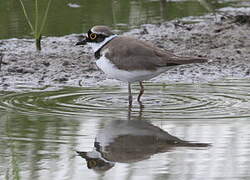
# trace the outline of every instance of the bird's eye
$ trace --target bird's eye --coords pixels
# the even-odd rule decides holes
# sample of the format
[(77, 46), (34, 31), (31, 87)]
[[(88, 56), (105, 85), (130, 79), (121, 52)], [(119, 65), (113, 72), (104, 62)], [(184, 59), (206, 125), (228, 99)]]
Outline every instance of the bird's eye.
[(97, 35), (95, 33), (91, 33), (90, 36), (91, 40), (92, 40), (96, 39)]

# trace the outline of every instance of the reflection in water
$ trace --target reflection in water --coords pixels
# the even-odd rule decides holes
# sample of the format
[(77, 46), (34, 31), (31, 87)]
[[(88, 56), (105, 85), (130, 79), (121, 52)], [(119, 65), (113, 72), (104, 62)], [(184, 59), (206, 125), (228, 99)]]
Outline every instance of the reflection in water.
[(79, 155), (87, 161), (87, 168), (99, 171), (104, 171), (108, 170), (114, 166), (116, 162), (124, 163), (128, 163), (135, 162), (150, 158), (153, 154), (160, 153), (170, 151), (175, 149), (175, 147), (207, 147), (210, 145), (206, 143), (194, 143), (182, 140), (157, 127), (146, 121), (140, 120), (131, 120), (127, 121), (121, 120), (114, 120), (99, 131), (98, 135), (96, 137), (94, 145), (94, 150), (90, 152), (78, 152)]
[[(127, 108), (127, 87), (122, 88), (114, 86), (91, 88), (65, 88), (58, 90), (49, 89), (41, 91), (8, 92), (0, 91), (0, 179), (41, 180), (49, 179), (72, 180), (91, 179), (108, 180), (113, 179), (126, 180), (130, 179), (157, 180), (165, 179), (174, 180), (178, 179), (185, 180), (199, 180), (205, 177), (210, 180), (220, 179), (231, 180), (248, 178), (250, 166), (250, 126), (249, 122), (250, 116), (250, 79), (229, 79), (227, 80), (198, 85), (190, 84), (147, 84), (147, 95), (144, 102), (144, 108), (139, 108), (137, 103), (130, 112)], [(99, 166), (103, 173), (96, 173), (85, 166), (85, 161), (77, 155), (76, 150), (87, 152), (81, 155), (100, 158), (88, 163), (89, 167)], [(197, 144), (182, 140), (201, 142), (210, 142), (213, 146), (200, 148)]]

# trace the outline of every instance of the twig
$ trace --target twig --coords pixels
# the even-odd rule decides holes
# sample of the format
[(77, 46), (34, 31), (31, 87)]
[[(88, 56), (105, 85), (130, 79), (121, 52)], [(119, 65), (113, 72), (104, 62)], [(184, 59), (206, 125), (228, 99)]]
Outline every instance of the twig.
[(78, 85), (82, 87), (82, 80), (79, 80), (78, 83)]
[(174, 26), (176, 27), (180, 27), (185, 29), (189, 31), (192, 30), (192, 27), (184, 26), (186, 25), (179, 24), (179, 22), (174, 22)]
[(0, 53), (0, 70), (1, 72), (2, 60), (4, 55)]

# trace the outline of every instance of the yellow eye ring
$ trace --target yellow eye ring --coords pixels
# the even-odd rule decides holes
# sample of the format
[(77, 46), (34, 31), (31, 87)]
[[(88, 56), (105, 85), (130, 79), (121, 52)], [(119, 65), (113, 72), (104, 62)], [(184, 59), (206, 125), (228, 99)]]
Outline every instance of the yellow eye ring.
[(91, 33), (90, 36), (90, 37), (92, 40), (96, 39), (97, 35), (95, 33)]

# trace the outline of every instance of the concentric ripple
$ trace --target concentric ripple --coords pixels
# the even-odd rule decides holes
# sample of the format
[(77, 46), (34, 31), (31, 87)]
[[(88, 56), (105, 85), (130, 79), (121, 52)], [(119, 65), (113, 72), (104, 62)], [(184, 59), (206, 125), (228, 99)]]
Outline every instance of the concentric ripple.
[[(208, 119), (213, 118), (227, 118), (250, 117), (250, 80), (246, 79), (237, 80), (231, 79), (218, 82), (203, 84), (167, 84), (145, 83), (145, 93), (142, 99), (144, 107), (142, 110), (136, 101), (136, 96), (139, 90), (139, 86), (133, 85), (134, 101), (133, 111), (143, 111), (144, 115), (153, 118), (186, 118), (199, 119), (204, 118)], [(22, 113), (35, 114), (71, 115), (89, 116), (93, 117), (97, 116), (102, 117), (104, 116), (113, 118), (118, 117), (125, 117), (128, 111), (127, 104), (127, 90), (125, 86), (86, 88), (66, 88), (58, 90), (48, 91), (2, 93), (0, 97), (0, 109), (11, 111), (17, 111)]]

